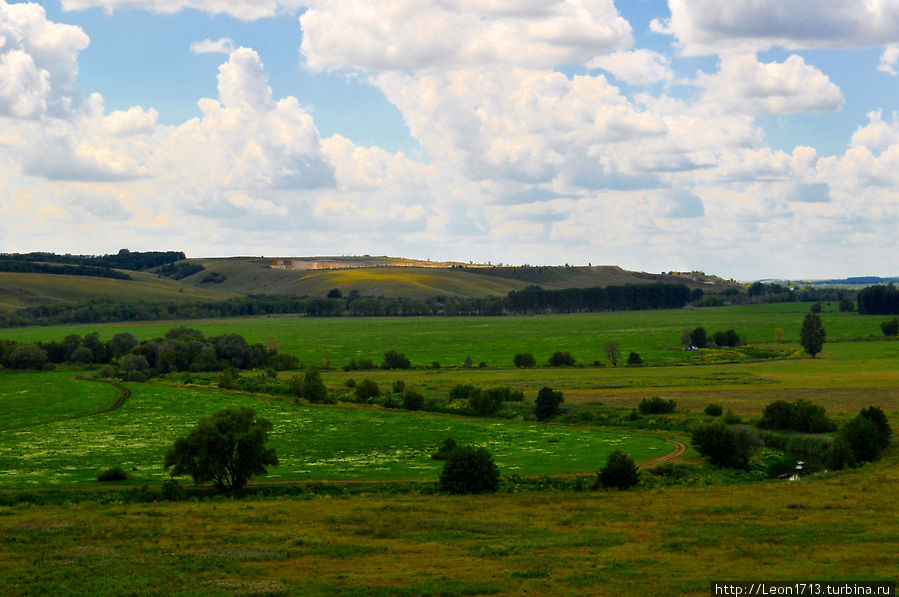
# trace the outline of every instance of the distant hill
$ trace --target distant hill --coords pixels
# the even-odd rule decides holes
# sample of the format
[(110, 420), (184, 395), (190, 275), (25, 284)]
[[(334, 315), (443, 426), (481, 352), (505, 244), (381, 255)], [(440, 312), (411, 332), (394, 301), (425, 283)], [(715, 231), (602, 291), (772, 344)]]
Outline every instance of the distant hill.
[(788, 281), (782, 280), (763, 280), (763, 282), (773, 282), (785, 285), (817, 286), (854, 287), (863, 287), (880, 284), (892, 284), (899, 283), (899, 277), (858, 276), (839, 279), (799, 280)]
[(653, 274), (627, 271), (617, 266), (496, 266), (366, 256), (356, 257), (252, 258), (191, 259), (187, 260), (204, 266), (204, 270), (182, 279), (183, 283), (199, 287), (214, 287), (238, 294), (279, 294), (284, 293), (324, 297), (332, 288), (338, 288), (345, 295), (354, 290), (365, 296), (424, 298), (440, 295), (480, 298), (491, 296), (505, 296), (508, 292), (536, 285), (548, 289), (651, 283), (660, 282), (685, 284), (691, 288), (713, 290), (735, 285), (718, 278), (697, 273)]
[[(698, 273), (653, 274), (628, 271), (616, 266), (505, 266), (452, 262), (437, 262), (381, 256), (274, 258), (249, 257), (184, 259), (142, 271), (128, 270), (125, 279), (48, 273), (0, 272), (0, 311), (11, 312), (22, 308), (49, 305), (76, 305), (99, 299), (127, 301), (168, 302), (222, 301), (235, 296), (289, 294), (323, 298), (335, 287), (345, 296), (355, 291), (364, 296), (422, 299), (438, 296), (471, 298), (504, 297), (511, 291), (537, 286), (550, 290), (563, 288), (656, 283), (683, 283), (690, 287), (713, 291), (736, 285), (718, 278)], [(142, 266), (157, 258), (156, 265), (179, 253), (129, 253), (124, 250), (115, 256), (105, 256), (99, 259), (119, 258), (129, 266), (140, 260)], [(33, 253), (18, 259), (42, 259), (42, 263), (98, 263), (90, 258)]]

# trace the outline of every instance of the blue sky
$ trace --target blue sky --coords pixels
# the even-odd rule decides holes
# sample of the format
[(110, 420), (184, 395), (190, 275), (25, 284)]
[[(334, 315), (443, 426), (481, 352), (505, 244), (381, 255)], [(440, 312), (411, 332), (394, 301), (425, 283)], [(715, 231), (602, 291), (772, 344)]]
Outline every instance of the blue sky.
[(696, 269), (738, 279), (897, 275), (899, 192), (899, 3), (834, 0), (814, 4), (795, 0), (630, 0), (391, 0), (51, 0), (36, 3), (0, 1), (0, 251), (50, 250), (79, 253), (179, 249), (191, 256), (373, 254), (514, 264), (612, 264), (650, 272)]

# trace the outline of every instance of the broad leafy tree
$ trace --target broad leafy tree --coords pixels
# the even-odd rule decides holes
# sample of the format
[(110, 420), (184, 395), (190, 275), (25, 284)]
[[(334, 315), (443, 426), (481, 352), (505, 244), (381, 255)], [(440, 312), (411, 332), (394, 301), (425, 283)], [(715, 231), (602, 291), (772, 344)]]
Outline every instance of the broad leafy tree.
[(238, 490), (245, 486), (252, 476), (268, 474), (267, 467), (278, 465), (278, 460), (275, 449), (265, 447), (273, 424), (265, 419), (256, 417), (255, 411), (246, 406), (235, 409), (225, 409), (209, 417), (202, 417), (189, 434), (176, 440), (174, 445), (165, 456), (165, 469), (171, 469), (172, 476), (191, 475), (196, 483), (213, 482), (218, 490)]

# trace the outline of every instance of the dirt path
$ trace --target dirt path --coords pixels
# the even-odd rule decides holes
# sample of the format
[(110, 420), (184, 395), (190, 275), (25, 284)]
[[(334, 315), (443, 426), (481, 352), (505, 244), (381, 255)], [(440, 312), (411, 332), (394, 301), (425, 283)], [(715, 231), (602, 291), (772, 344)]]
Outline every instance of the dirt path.
[(675, 450), (665, 455), (642, 464), (637, 468), (642, 469), (648, 469), (653, 468), (659, 465), (672, 460), (682, 455), (686, 450), (686, 444), (670, 439), (665, 439), (666, 442), (674, 446)]
[(0, 428), (0, 431), (13, 431), (46, 425), (59, 422), (81, 419), (116, 410), (122, 406), (131, 395), (131, 390), (124, 386), (115, 382), (93, 379), (80, 376), (76, 376), (72, 378), (81, 381), (87, 381), (106, 384), (117, 390), (119, 394), (114, 401), (104, 408), (99, 410), (72, 416), (59, 418), (47, 421), (18, 426), (14, 427)]

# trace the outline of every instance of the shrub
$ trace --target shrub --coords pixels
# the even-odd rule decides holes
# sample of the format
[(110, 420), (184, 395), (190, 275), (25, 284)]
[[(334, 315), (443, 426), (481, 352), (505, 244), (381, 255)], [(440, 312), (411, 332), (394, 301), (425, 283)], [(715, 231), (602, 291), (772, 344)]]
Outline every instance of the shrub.
[(538, 420), (546, 420), (556, 415), (559, 411), (559, 406), (563, 401), (563, 393), (555, 391), (548, 387), (543, 387), (538, 393), (536, 400), (535, 414)]
[(450, 389), (449, 396), (451, 400), (460, 400), (469, 398), (474, 393), (479, 390), (472, 385), (468, 384), (457, 384)]
[(885, 321), (881, 323), (881, 327), (882, 331), (885, 336), (895, 336), (899, 335), (899, 318), (893, 318), (893, 319)]
[(706, 348), (708, 345), (707, 331), (702, 327), (697, 327), (690, 332), (690, 342), (691, 346), (698, 348)]
[(617, 448), (608, 458), (605, 466), (598, 472), (598, 481), (605, 488), (610, 488), (627, 489), (635, 485), (639, 482), (639, 474), (636, 466), (633, 460), (626, 454)]
[(704, 412), (707, 416), (718, 417), (722, 415), (723, 411), (722, 407), (718, 404), (713, 403), (706, 406)]
[(472, 393), (469, 398), (469, 406), (477, 412), (481, 416), (488, 416), (496, 414), (500, 409), (502, 405), (503, 393), (496, 388), (492, 388), (485, 391), (477, 391)]
[(218, 386), (223, 389), (235, 389), (237, 386), (237, 380), (239, 376), (236, 370), (232, 368), (228, 368), (220, 373), (218, 381)]
[(824, 408), (804, 399), (799, 399), (792, 403), (781, 400), (769, 404), (764, 408), (762, 418), (759, 423), (760, 427), (768, 429), (791, 430), (806, 433), (820, 433), (832, 431), (835, 427), (831, 420), (826, 416)]
[(691, 434), (691, 440), (693, 444), (700, 453), (709, 458), (710, 463), (716, 466), (732, 468), (744, 468), (748, 462), (752, 452), (760, 443), (758, 437), (745, 427), (731, 428), (721, 422), (698, 425)]
[(34, 344), (25, 344), (14, 347), (6, 360), (8, 365), (11, 369), (28, 369), (41, 370), (44, 364), (48, 362), (48, 356), (46, 351)]
[(357, 402), (364, 403), (369, 402), (374, 398), (380, 396), (380, 390), (376, 382), (367, 378), (357, 383), (354, 390)]
[(631, 366), (642, 365), (643, 361), (642, 357), (636, 352), (631, 352), (628, 357), (627, 364)]
[(817, 314), (822, 312), (822, 304), (819, 302), (815, 302), (817, 303), (812, 304), (810, 308), (810, 313)]
[(518, 353), (514, 356), (513, 361), (514, 365), (519, 368), (530, 368), (536, 366), (536, 359), (532, 353)]
[(103, 471), (98, 475), (97, 480), (101, 482), (110, 482), (128, 480), (128, 475), (124, 469), (120, 466), (116, 466), (111, 468), (110, 468)]
[(607, 357), (613, 366), (617, 366), (618, 362), (621, 358), (621, 354), (618, 342), (611, 341), (604, 344), (604, 351)]
[(473, 364), (473, 361), (470, 356), (467, 356), (464, 361), (463, 363), (463, 367), (467, 369), (472, 368)]
[(136, 382), (140, 383), (145, 382), (147, 378), (146, 374), (138, 370), (132, 370), (127, 372), (125, 376), (125, 380), (131, 382)]
[(554, 367), (569, 366), (575, 366), (575, 361), (572, 355), (568, 352), (555, 351), (548, 360), (550, 366)]
[(405, 392), (403, 395), (403, 408), (410, 411), (417, 411), (422, 409), (424, 405), (424, 397), (419, 393), (411, 390)]
[(81, 346), (71, 353), (70, 360), (74, 363), (79, 363), (83, 364), (92, 362), (94, 360), (94, 356), (93, 351), (89, 348), (85, 346)]
[(432, 454), (431, 458), (435, 460), (446, 460), (451, 452), (457, 448), (457, 444), (453, 438), (447, 437), (441, 444), (436, 452)]
[(870, 406), (861, 410), (859, 414), (872, 422), (877, 430), (877, 439), (878, 443), (882, 448), (886, 448), (889, 444), (892, 432), (891, 427), (884, 412), (878, 406)]
[(720, 347), (735, 347), (742, 344), (741, 338), (734, 329), (728, 329), (726, 332), (718, 331), (713, 334), (713, 342)]
[(688, 465), (668, 462), (667, 462), (650, 469), (650, 473), (660, 477), (674, 479), (682, 479), (690, 476), (692, 467)]
[(305, 371), (302, 384), (302, 397), (313, 403), (320, 403), (327, 401), (327, 391), (318, 369), (310, 368)]
[(392, 392), (399, 394), (403, 393), (405, 386), (405, 381), (401, 380), (395, 380), (392, 385)]
[(497, 491), (499, 484), (500, 475), (492, 456), (484, 447), (477, 448), (470, 446), (458, 447), (449, 454), (440, 477), (440, 487), (442, 491), (454, 494), (478, 494)]
[(385, 353), (381, 366), (382, 369), (408, 369), (412, 366), (410, 360), (402, 353), (401, 353), (392, 350)]
[(676, 410), (676, 402), (673, 400), (667, 400), (656, 396), (649, 398), (645, 398), (639, 403), (638, 408), (642, 414), (665, 414), (673, 412)]
[(178, 480), (170, 478), (163, 481), (161, 488), (161, 494), (164, 500), (176, 502), (184, 500), (187, 496), (186, 490), (184, 488)]
[(852, 300), (843, 298), (839, 304), (839, 312), (851, 312), (855, 311), (855, 304)]

